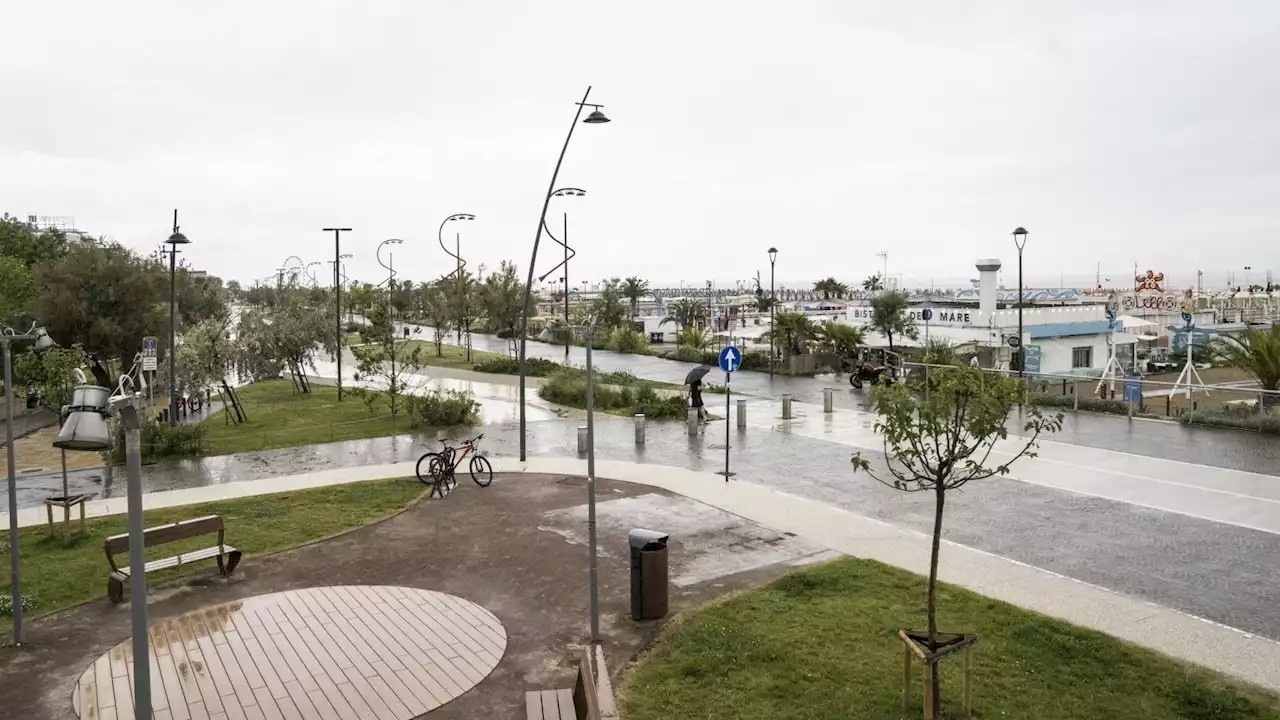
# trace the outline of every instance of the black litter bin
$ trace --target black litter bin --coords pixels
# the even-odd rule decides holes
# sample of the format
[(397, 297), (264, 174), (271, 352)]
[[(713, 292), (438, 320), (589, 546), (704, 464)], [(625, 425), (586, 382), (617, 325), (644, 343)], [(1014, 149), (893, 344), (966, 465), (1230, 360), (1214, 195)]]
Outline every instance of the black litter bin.
[(633, 620), (649, 620), (664, 618), (668, 611), (668, 534), (646, 529), (634, 529), (629, 532), (631, 567), (631, 611)]

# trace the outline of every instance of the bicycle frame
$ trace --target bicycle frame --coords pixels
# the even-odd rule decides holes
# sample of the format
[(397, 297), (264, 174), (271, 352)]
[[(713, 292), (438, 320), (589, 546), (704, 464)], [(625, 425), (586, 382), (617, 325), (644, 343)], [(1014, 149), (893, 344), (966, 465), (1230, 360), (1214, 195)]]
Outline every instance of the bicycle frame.
[[(473, 453), (478, 452), (476, 445), (479, 439), (472, 439), (466, 441), (461, 445), (457, 447), (449, 447), (446, 440), (441, 440), (444, 447), (444, 452), (448, 454), (452, 461), (449, 469), (450, 473), (456, 472), (457, 469), (466, 458)], [(456, 454), (456, 460), (453, 459)]]

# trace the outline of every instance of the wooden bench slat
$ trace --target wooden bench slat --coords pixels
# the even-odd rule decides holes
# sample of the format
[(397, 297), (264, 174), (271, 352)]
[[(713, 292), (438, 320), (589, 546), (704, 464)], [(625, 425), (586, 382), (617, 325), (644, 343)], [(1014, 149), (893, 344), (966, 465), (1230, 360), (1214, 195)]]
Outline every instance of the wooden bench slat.
[(539, 694), (541, 695), (542, 709), (545, 720), (559, 720), (558, 700), (556, 690), (544, 690)]
[[(144, 530), (144, 545), (148, 547), (218, 532), (224, 530), (224, 522), (220, 516), (212, 515), (172, 523)], [(108, 554), (122, 554), (129, 550), (129, 534), (125, 533), (109, 537), (105, 543)]]
[(526, 715), (529, 720), (545, 720), (542, 711), (541, 691), (530, 691), (526, 693)]
[[(215, 558), (219, 555), (226, 555), (236, 551), (234, 547), (227, 545), (221, 547), (215, 546), (185, 553), (175, 556), (155, 560), (147, 562), (145, 566), (145, 572), (149, 573), (159, 570), (199, 561)], [(130, 569), (127, 564), (118, 568), (117, 572), (127, 577), (130, 573)]]
[(557, 720), (577, 720), (572, 693), (572, 689), (559, 689), (555, 691), (557, 697), (559, 709), (559, 715)]

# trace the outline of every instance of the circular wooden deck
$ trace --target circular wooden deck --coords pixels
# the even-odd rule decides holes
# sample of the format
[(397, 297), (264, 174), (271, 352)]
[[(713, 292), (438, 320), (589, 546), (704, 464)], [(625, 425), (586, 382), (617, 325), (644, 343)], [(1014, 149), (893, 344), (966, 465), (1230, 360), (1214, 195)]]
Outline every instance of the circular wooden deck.
[[(456, 698), (488, 676), (504, 654), (507, 634), (499, 619), (483, 607), (449, 594), (396, 586), (330, 586), (275, 593), (211, 607), (153, 625), (150, 629), (152, 707), (157, 720), (232, 720), (240, 718), (287, 718), (408, 720)], [(81, 720), (128, 720), (132, 718), (133, 666), (130, 640), (123, 641), (89, 667), (74, 686), (73, 705)]]

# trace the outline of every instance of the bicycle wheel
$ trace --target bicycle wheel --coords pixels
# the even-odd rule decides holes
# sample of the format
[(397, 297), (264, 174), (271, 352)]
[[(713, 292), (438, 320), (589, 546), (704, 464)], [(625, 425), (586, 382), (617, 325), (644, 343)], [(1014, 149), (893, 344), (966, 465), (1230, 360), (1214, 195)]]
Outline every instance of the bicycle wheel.
[(442, 459), (438, 453), (426, 453), (419, 458), (415, 467), (415, 473), (420, 482), (424, 484), (430, 484), (435, 481), (435, 477), (439, 475)]
[(492, 466), (486, 457), (482, 456), (475, 456), (470, 461), (469, 469), (473, 480), (476, 484), (482, 487), (488, 487), (492, 481), (493, 477)]

